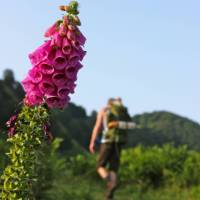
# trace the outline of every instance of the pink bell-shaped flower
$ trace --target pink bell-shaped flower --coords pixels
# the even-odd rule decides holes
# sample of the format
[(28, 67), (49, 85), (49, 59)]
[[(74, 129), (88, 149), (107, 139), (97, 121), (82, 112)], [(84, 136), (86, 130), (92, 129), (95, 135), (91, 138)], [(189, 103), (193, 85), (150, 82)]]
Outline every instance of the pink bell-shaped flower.
[(46, 79), (42, 80), (39, 84), (39, 88), (41, 92), (42, 93), (48, 95), (49, 95), (53, 94), (56, 90), (56, 88), (52, 81), (49, 79)]
[(55, 57), (53, 61), (54, 68), (58, 70), (62, 70), (63, 69), (67, 66), (68, 62), (66, 57), (62, 52), (61, 50), (57, 50)]
[(70, 79), (75, 81), (77, 78), (77, 74), (79, 70), (83, 67), (81, 63), (77, 62), (77, 64), (73, 66), (70, 66), (66, 67), (65, 72), (66, 77)]
[(43, 77), (41, 72), (39, 70), (37, 66), (36, 66), (29, 71), (29, 76), (30, 78), (33, 83), (38, 83), (42, 80), (42, 76)]
[(53, 34), (57, 32), (58, 28), (58, 22), (55, 22), (52, 26), (48, 28), (44, 35), (45, 37), (49, 37), (53, 35)]
[(32, 82), (30, 77), (29, 76), (27, 77), (22, 81), (22, 85), (26, 93), (27, 93), (35, 88), (35, 84)]
[(58, 90), (57, 95), (62, 99), (66, 98), (66, 96), (68, 96), (70, 92), (69, 88), (67, 87), (62, 87), (58, 88)]
[(50, 62), (46, 61), (45, 61), (41, 63), (40, 63), (39, 67), (40, 71), (44, 74), (50, 75), (54, 73), (54, 68)]
[(49, 108), (58, 108), (60, 99), (58, 96), (54, 95), (46, 95), (46, 102)]
[(86, 54), (86, 51), (85, 51), (80, 47), (81, 48), (77, 49), (77, 51), (80, 57), (80, 60), (81, 62)]
[(51, 62), (55, 59), (57, 51), (57, 48), (56, 47), (52, 47), (48, 54), (47, 59), (47, 60)]
[(76, 85), (74, 82), (75, 81), (69, 81), (67, 84), (67, 86), (71, 94), (72, 92), (72, 95), (75, 91)]
[(45, 60), (48, 55), (49, 52), (51, 48), (50, 45), (51, 41), (49, 40), (47, 41), (33, 52), (29, 54), (29, 58), (32, 64), (32, 65), (36, 65), (40, 63), (41, 61)]
[(68, 79), (71, 79), (76, 80), (77, 74), (77, 70), (75, 66), (68, 66), (65, 71), (65, 74)]
[(74, 49), (70, 55), (69, 56), (69, 65), (73, 66), (77, 64), (80, 59), (80, 55), (79, 52)]
[(86, 40), (85, 36), (82, 34), (80, 30), (78, 30), (76, 39), (79, 43), (79, 44), (83, 46), (85, 44)]
[(69, 55), (72, 49), (71, 45), (68, 39), (65, 37), (63, 40), (62, 50), (64, 54)]
[(59, 87), (65, 85), (67, 81), (67, 79), (64, 73), (55, 73), (52, 77), (53, 82), (55, 85)]
[(76, 41), (76, 31), (68, 30), (67, 34), (67, 38), (70, 40)]
[(78, 41), (74, 41), (72, 40), (71, 42), (73, 47), (76, 49), (79, 49), (80, 47), (80, 43)]
[[(80, 23), (73, 23), (72, 16), (68, 12), (62, 19), (55, 22), (52, 26), (47, 29), (44, 35), (45, 37), (49, 37), (49, 41), (46, 41), (33, 52), (29, 54), (29, 58), (32, 64), (33, 68), (28, 72), (28, 76), (22, 81), (23, 87), (26, 93), (26, 96), (23, 102), (27, 105), (39, 105), (46, 102), (49, 108), (64, 108), (68, 103), (70, 99), (69, 94), (74, 93), (75, 88), (76, 86), (75, 81), (77, 80), (77, 76), (79, 69), (83, 66), (79, 63), (81, 62), (86, 53), (82, 48), (86, 41), (86, 37), (82, 34), (77, 26)], [(61, 10), (66, 10), (65, 8), (61, 6)], [(74, 19), (78, 22), (78, 18), (75, 17)]]
[(79, 61), (75, 66), (77, 70), (80, 70), (83, 66)]
[(51, 42), (51, 46), (63, 47), (62, 46), (63, 41), (63, 37), (61, 37), (61, 35), (59, 33), (55, 33), (52, 38)]

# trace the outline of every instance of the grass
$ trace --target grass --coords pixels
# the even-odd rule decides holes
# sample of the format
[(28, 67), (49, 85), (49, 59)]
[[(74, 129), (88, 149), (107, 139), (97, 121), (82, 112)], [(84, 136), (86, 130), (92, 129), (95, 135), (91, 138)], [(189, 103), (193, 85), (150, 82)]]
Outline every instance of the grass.
[[(136, 185), (125, 184), (121, 183), (121, 184), (117, 191), (116, 190), (115, 200), (200, 200), (200, 186), (197, 186), (189, 188), (179, 188), (176, 184), (169, 186), (162, 187), (155, 189), (150, 188), (145, 190), (143, 190), (140, 186)], [(65, 200), (103, 200), (106, 187), (104, 181), (99, 180), (95, 177), (85, 178), (80, 176), (80, 177), (74, 176), (76, 177), (69, 177), (71, 176), (65, 177), (63, 175), (63, 179), (59, 180), (59, 183), (57, 183), (58, 188), (57, 193), (63, 194), (62, 196), (58, 195), (59, 196), (52, 196), (52, 199)]]

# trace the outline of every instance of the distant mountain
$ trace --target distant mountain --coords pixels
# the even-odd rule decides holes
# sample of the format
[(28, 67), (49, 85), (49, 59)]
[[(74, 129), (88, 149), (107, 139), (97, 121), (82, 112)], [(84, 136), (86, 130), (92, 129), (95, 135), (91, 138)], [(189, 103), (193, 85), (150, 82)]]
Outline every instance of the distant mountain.
[(159, 144), (161, 145), (165, 143), (173, 143), (175, 146), (183, 144), (187, 144), (189, 148), (200, 150), (200, 125), (197, 123), (191, 120), (169, 112), (162, 111), (160, 112), (146, 113), (139, 115), (134, 115), (133, 120), (143, 128), (132, 131), (129, 135), (128, 146), (134, 146), (139, 143), (146, 145), (150, 145)]

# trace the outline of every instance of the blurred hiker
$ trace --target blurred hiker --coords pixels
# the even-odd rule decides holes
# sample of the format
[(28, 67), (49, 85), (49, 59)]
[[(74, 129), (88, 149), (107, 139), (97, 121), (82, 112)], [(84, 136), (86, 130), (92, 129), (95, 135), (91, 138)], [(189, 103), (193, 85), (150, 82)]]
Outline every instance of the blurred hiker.
[(120, 162), (120, 154), (122, 145), (126, 143), (127, 134), (127, 130), (135, 128), (136, 124), (131, 121), (131, 117), (128, 113), (127, 109), (123, 104), (121, 98), (112, 98), (108, 100), (107, 106), (98, 113), (96, 123), (93, 130), (90, 143), (89, 149), (91, 153), (95, 153), (95, 141), (98, 135), (102, 132), (101, 144), (100, 145), (99, 155), (97, 163), (97, 171), (102, 179), (106, 180), (107, 184), (106, 200), (110, 200), (113, 199), (114, 193), (116, 189), (117, 185), (117, 173), (119, 168)]

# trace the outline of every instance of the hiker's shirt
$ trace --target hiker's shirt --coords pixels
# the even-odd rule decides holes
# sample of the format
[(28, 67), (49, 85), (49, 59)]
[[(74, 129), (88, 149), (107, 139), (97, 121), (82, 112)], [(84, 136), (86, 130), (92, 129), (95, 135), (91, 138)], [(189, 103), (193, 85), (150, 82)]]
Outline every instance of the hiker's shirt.
[(113, 121), (124, 122), (131, 122), (131, 118), (128, 113), (127, 108), (122, 105), (113, 105), (105, 111), (103, 122), (103, 131), (102, 136), (101, 143), (126, 143), (128, 130), (127, 129), (115, 128), (110, 128), (109, 130), (108, 126), (109, 122)]

